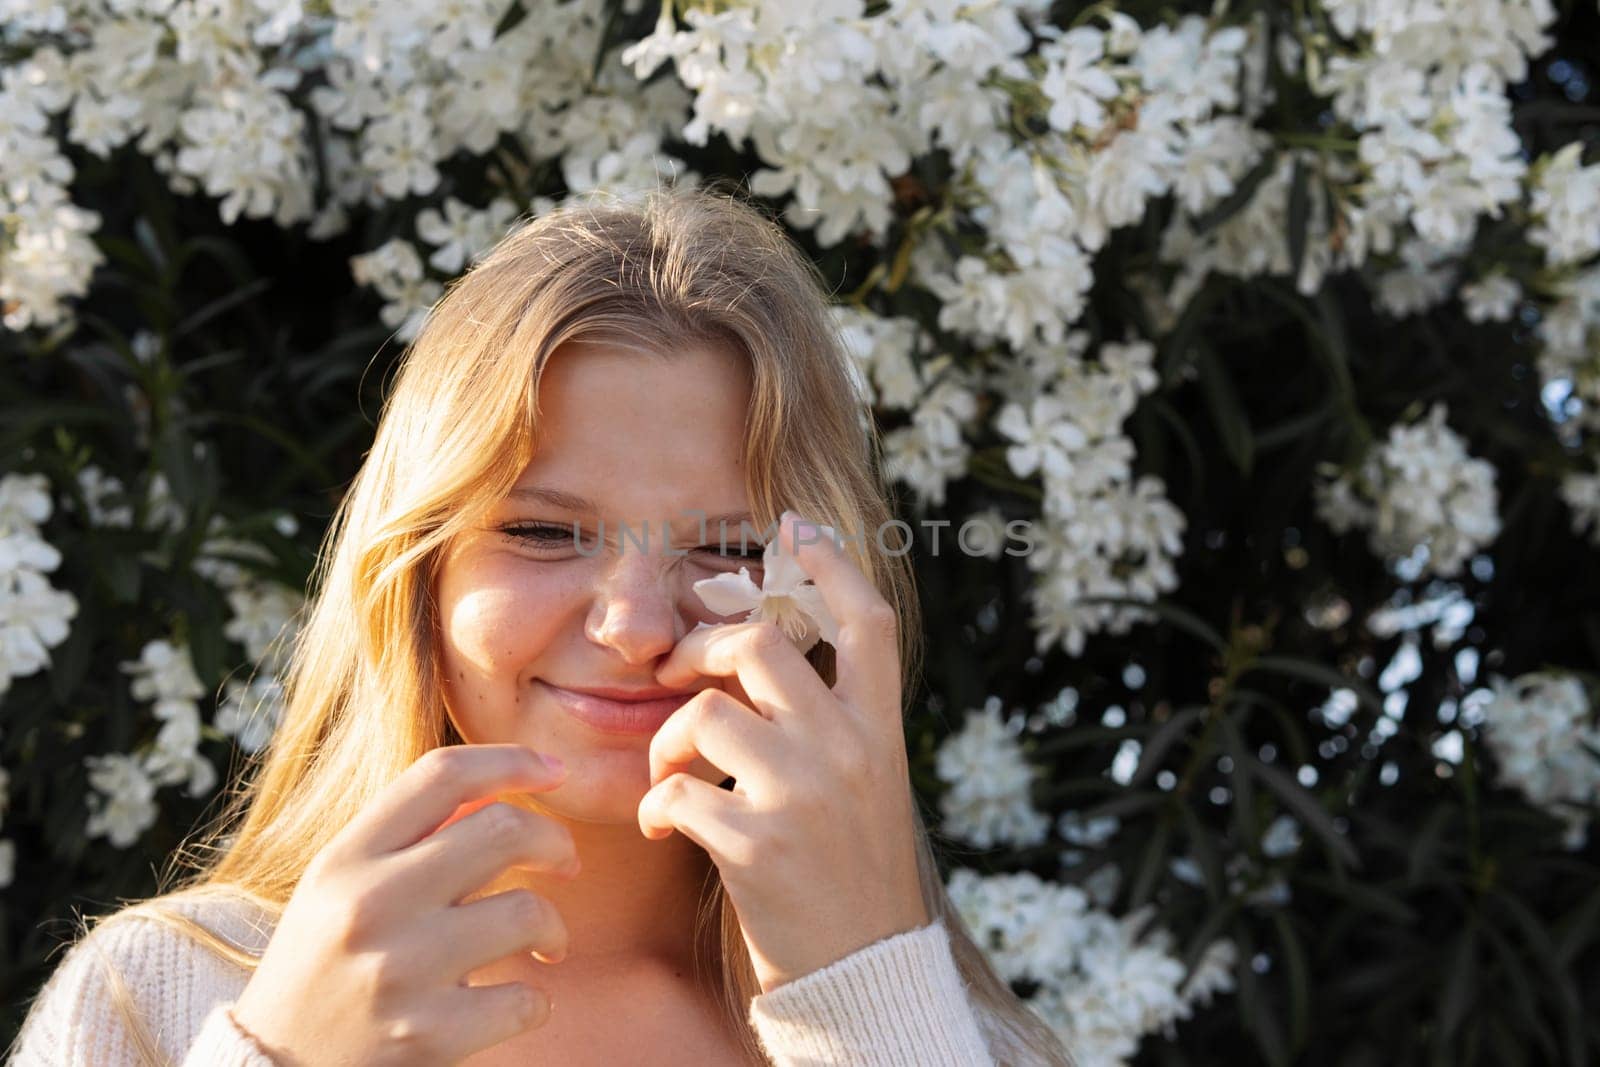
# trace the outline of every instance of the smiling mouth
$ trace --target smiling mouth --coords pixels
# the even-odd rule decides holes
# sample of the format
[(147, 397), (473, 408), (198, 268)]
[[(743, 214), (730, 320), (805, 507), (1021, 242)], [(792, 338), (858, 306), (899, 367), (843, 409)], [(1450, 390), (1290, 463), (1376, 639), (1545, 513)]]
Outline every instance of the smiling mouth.
[(581, 691), (562, 687), (549, 682), (542, 682), (559, 704), (572, 716), (598, 732), (621, 735), (646, 736), (654, 734), (669, 716), (693, 696), (693, 692), (645, 691), (655, 693), (669, 693), (645, 699), (620, 699), (600, 694), (626, 692), (619, 690), (597, 690)]

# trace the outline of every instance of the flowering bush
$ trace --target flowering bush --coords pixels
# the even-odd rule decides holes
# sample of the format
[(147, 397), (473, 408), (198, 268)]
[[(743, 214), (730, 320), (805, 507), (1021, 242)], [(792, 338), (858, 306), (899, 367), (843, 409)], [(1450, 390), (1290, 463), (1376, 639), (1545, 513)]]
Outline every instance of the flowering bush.
[[(272, 735), (282, 668), (322, 526), (368, 443), (387, 337), (406, 342), (447, 283), (519, 218), (594, 192), (737, 178), (787, 224), (837, 289), (836, 315), (918, 541), (933, 653), (909, 730), (917, 785), (940, 815), (953, 897), (1003, 973), (1088, 1065), (1130, 1062), (1508, 1060), (1584, 1064), (1600, 1054), (1600, 895), (1588, 826), (1600, 804), (1595, 672), (1600, 634), (1600, 152), (1591, 80), (1600, 70), (1596, 5), (1533, 0), (1236, 0), (1232, 3), (667, 0), (466, 0), (456, 3), (9, 2), (0, 26), (0, 590), (0, 868), (7, 1003), (20, 1006), (42, 977), (65, 911), (144, 891), (238, 765)], [(984, 534), (982, 552), (927, 550), (941, 523)], [(1031, 552), (1005, 553), (1003, 530), (1030, 521)]]

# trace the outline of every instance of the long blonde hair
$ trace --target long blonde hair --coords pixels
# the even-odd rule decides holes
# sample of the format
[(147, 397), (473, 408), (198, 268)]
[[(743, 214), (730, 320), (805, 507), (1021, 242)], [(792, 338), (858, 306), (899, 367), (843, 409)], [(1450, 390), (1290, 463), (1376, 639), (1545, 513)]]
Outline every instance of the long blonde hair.
[[(892, 518), (877, 432), (864, 413), (817, 268), (770, 218), (732, 193), (708, 189), (659, 189), (636, 199), (594, 198), (524, 222), (446, 289), (402, 358), (370, 451), (333, 516), (286, 672), (284, 713), (271, 742), (234, 789), (208, 838), (188, 845), (174, 890), (126, 911), (155, 916), (247, 968), (257, 957), (159, 904), (165, 899), (224, 890), (250, 898), (276, 917), (314, 855), (400, 772), (430, 748), (460, 742), (443, 705), (434, 586), (445, 546), (474, 524), (484, 503), (504, 497), (534, 454), (539, 374), (558, 345), (583, 338), (628, 336), (655, 345), (702, 341), (731, 347), (754, 372), (746, 430), (749, 505), (763, 531), (785, 507), (848, 531), (876, 531)], [(944, 920), (964, 983), (997, 1055), (1007, 1063), (1071, 1067), (1073, 1060), (1052, 1031), (1009, 989), (972, 938), (944, 888), (921, 808), (913, 804), (921, 887), (930, 915)], [(745, 1013), (760, 988), (733, 909), (719, 879), (712, 877), (698, 922), (720, 942), (720, 998), (754, 1063), (765, 1060)], [(909, 700), (923, 657), (921, 618), (910, 559), (846, 542), (851, 555), (898, 612), (904, 692)], [(831, 648), (819, 643), (810, 660), (830, 685), (834, 679)]]

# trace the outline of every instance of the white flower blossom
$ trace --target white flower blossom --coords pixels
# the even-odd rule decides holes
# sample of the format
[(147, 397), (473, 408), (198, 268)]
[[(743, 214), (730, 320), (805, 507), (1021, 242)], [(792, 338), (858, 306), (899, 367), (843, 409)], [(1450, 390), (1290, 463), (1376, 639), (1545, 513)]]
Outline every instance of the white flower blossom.
[[(775, 537), (767, 543), (763, 556), (763, 578), (759, 587), (750, 577), (748, 567), (741, 566), (737, 574), (727, 573), (693, 582), (694, 591), (710, 610), (720, 615), (748, 613), (741, 621), (770, 621), (777, 625), (802, 652), (809, 651), (820, 639), (837, 645), (839, 629), (818, 588), (799, 564), (794, 545), (784, 546), (781, 537)], [(832, 527), (819, 524), (807, 524), (797, 538), (838, 539)], [(696, 629), (709, 625), (702, 622)]]
[(1049, 832), (1050, 818), (1034, 808), (1029, 791), (1039, 772), (1029, 765), (1017, 739), (1000, 716), (998, 702), (992, 700), (982, 709), (967, 711), (961, 729), (944, 740), (936, 756), (935, 770), (948, 785), (939, 802), (944, 817), (943, 832), (985, 848), (1004, 843), (1027, 846), (1041, 842)]
[(1495, 471), (1492, 465), (1467, 453), (1465, 441), (1446, 425), (1447, 406), (1436, 402), (1422, 420), (1391, 426), (1387, 440), (1374, 445), (1356, 471), (1343, 471), (1324, 463), (1315, 490), (1317, 513), (1337, 532), (1366, 527), (1373, 552), (1388, 560), (1404, 559), (1421, 548), (1427, 552), (1427, 571), (1447, 577), (1457, 575), (1468, 558), (1492, 542), (1500, 531)]
[(1593, 705), (1581, 679), (1567, 672), (1549, 670), (1526, 673), (1511, 680), (1494, 675), (1481, 710), (1485, 742), (1495, 759), (1499, 782), (1522, 793), (1532, 804), (1560, 818), (1564, 824), (1563, 845), (1572, 851), (1585, 847), (1589, 819), (1600, 799), (1600, 728)]

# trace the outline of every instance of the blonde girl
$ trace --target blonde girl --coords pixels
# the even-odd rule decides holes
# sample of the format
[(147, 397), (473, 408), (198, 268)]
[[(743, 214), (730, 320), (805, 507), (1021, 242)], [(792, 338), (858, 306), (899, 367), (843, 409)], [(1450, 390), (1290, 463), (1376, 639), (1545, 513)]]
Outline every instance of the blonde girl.
[[(67, 954), (34, 1004), (14, 1050), (16, 1063), (169, 1064), (708, 1064), (1067, 1065), (1068, 1053), (987, 963), (946, 896), (908, 773), (902, 717), (921, 654), (919, 611), (907, 556), (878, 551), (873, 534), (891, 518), (878, 449), (813, 265), (763, 213), (720, 191), (659, 190), (641, 198), (589, 201), (521, 224), (451, 286), (404, 355), (371, 450), (335, 514), (290, 657), (282, 723), (175, 888), (102, 921)], [(766, 601), (809, 627), (806, 635), (756, 613), (736, 619), (712, 612), (698, 590), (741, 569), (760, 587), (773, 537), (810, 581), (814, 601)]]

